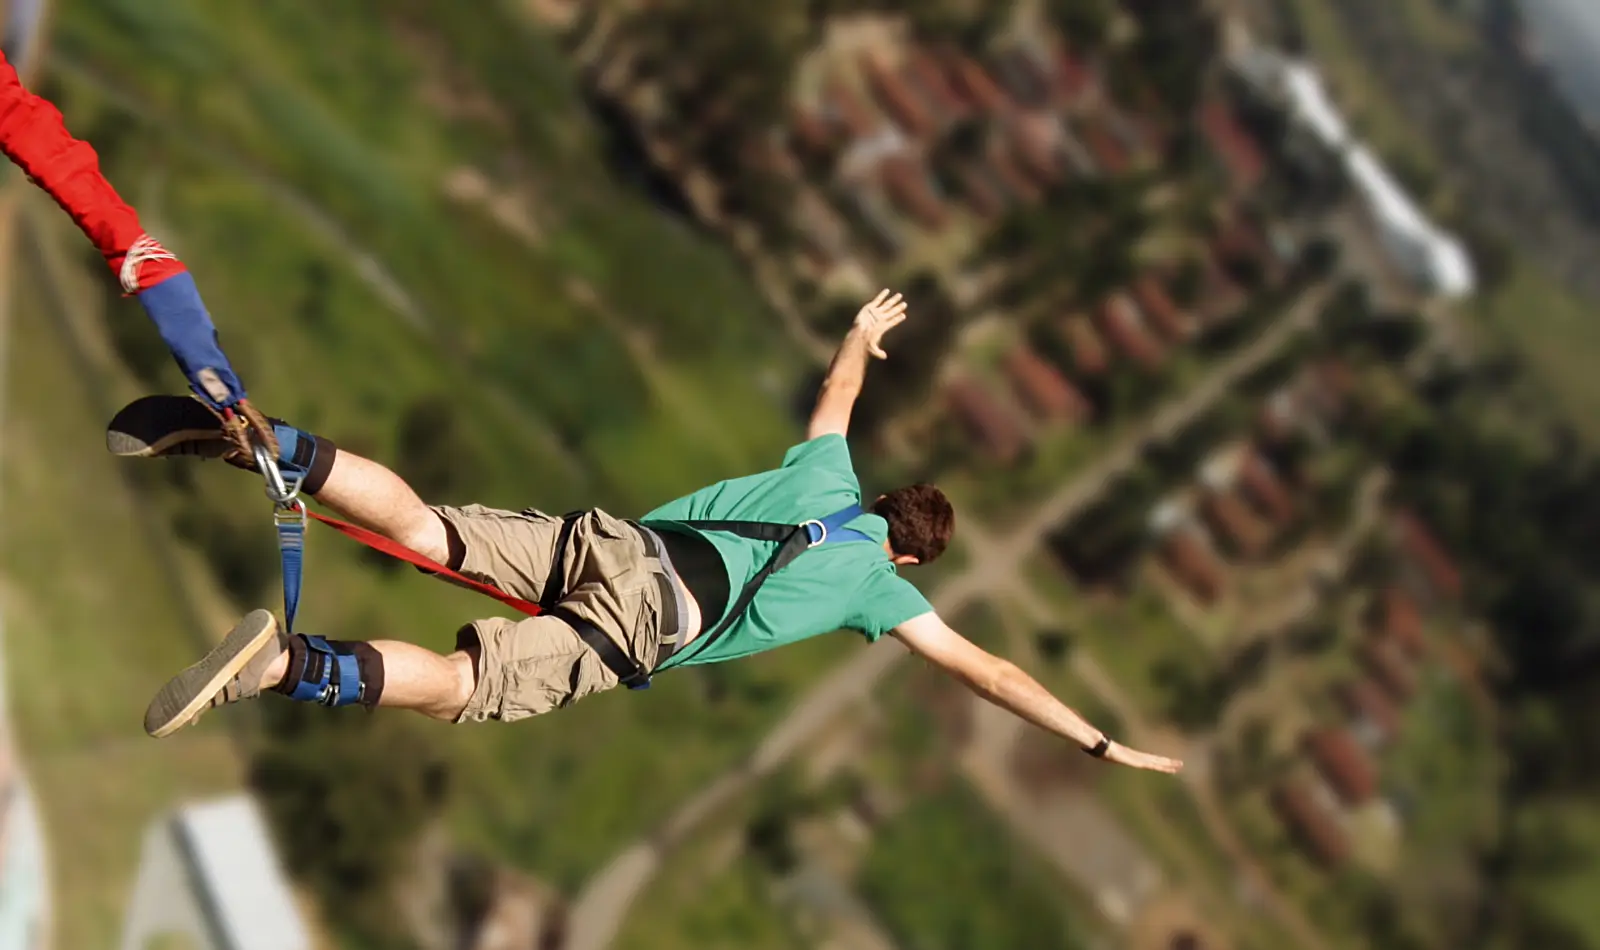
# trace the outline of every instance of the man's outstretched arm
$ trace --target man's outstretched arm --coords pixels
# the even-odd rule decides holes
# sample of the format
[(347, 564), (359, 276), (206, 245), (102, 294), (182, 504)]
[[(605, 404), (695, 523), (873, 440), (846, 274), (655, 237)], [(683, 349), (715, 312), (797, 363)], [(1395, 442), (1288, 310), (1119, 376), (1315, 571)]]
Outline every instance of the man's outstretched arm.
[(905, 319), (907, 306), (902, 297), (886, 289), (858, 312), (855, 322), (833, 359), (823, 383), (807, 431), (807, 440), (830, 434), (846, 435), (853, 407), (863, 385), (869, 357), (886, 358), (879, 342), (885, 333)]
[(1175, 774), (1183, 766), (1180, 761), (1127, 748), (1115, 742), (1045, 690), (1036, 680), (1007, 660), (992, 655), (950, 628), (937, 614), (929, 612), (899, 625), (893, 632), (912, 651), (948, 673), (987, 700), (1090, 751), (1107, 742), (1100, 755), (1106, 760), (1137, 768)]

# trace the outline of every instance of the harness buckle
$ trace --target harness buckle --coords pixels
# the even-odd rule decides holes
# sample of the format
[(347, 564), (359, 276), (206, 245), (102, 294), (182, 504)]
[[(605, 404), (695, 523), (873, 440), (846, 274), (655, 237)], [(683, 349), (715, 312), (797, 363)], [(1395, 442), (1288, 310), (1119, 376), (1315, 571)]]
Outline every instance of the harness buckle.
[[(828, 527), (822, 520), (812, 519), (804, 522), (799, 526), (807, 532), (808, 541), (807, 548), (813, 548), (823, 544), (828, 538)], [(814, 538), (811, 531), (812, 526), (816, 527), (817, 531)]]
[(273, 518), (275, 526), (293, 525), (297, 524), (303, 528), (308, 524), (308, 516), (307, 507), (302, 499), (293, 498), (286, 503), (276, 503), (273, 514)]

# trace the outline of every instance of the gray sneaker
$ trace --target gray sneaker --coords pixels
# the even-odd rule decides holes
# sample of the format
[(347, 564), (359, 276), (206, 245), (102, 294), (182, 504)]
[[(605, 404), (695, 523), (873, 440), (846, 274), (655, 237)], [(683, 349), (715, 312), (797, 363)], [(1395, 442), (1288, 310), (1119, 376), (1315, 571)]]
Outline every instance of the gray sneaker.
[(287, 651), (288, 635), (280, 632), (274, 614), (260, 608), (246, 615), (215, 648), (199, 661), (178, 674), (158, 692), (147, 708), (143, 722), (147, 733), (156, 738), (163, 738), (197, 721), (209, 709), (260, 696), (262, 679), (273, 661)]

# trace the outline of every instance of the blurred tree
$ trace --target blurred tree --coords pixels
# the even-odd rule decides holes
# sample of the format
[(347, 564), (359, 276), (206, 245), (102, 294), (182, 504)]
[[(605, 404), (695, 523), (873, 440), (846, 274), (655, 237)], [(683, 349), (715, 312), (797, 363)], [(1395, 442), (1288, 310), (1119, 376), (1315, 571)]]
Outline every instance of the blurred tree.
[(257, 605), (279, 574), (279, 560), (272, 541), (262, 535), (259, 522), (252, 511), (249, 516), (239, 516), (192, 498), (176, 512), (173, 527), (179, 537), (197, 546), (216, 575), (223, 588), (238, 605)]
[(1054, 629), (1037, 632), (1035, 639), (1037, 649), (1041, 657), (1052, 664), (1060, 664), (1069, 658), (1075, 643), (1075, 637), (1068, 631)]
[(1008, 274), (1000, 292), (1012, 304), (1043, 299), (1070, 301), (1082, 306), (1096, 303), (1108, 293), (1125, 286), (1137, 272), (1136, 257), (1138, 246), (1153, 222), (1146, 208), (1147, 181), (1135, 178), (1113, 180), (1083, 179), (1053, 191), (1046, 205), (1014, 209), (996, 227), (984, 245), (985, 254), (1004, 261)]
[(332, 288), (332, 272), (328, 263), (319, 257), (307, 261), (302, 269), (303, 292), (295, 308), (295, 315), (304, 325), (315, 331), (324, 331), (328, 328), (329, 300)]
[(1124, 0), (1123, 5), (1138, 21), (1138, 34), (1125, 55), (1138, 65), (1134, 70), (1143, 82), (1148, 82), (1158, 98), (1178, 115), (1191, 115), (1199, 104), (1220, 49), (1220, 37), (1215, 17), (1200, 3), (1189, 0)]
[(908, 407), (926, 401), (937, 375), (937, 369), (949, 351), (959, 327), (959, 312), (939, 278), (930, 271), (911, 276), (905, 283), (905, 296), (917, 303), (918, 317), (898, 328), (885, 347), (892, 356), (889, 360), (876, 364), (868, 375), (855, 414), (856, 423), (864, 433), (874, 433), (888, 420)]
[(407, 943), (394, 905), (393, 882), (407, 866), (418, 835), (441, 811), (447, 791), (448, 767), (439, 750), (415, 720), (397, 715), (371, 715), (359, 709), (334, 710), (282, 702), (262, 705), (265, 729), (252, 761), (251, 782), (262, 798), (292, 871), (319, 896), (324, 907), (335, 908), (334, 922), (374, 946), (398, 946)]
[(1499, 234), (1482, 225), (1470, 216), (1459, 216), (1450, 227), (1465, 244), (1476, 274), (1480, 294), (1491, 295), (1498, 291), (1512, 275), (1515, 263), (1513, 245)]
[(1106, 41), (1116, 8), (1107, 0), (1046, 0), (1044, 7), (1049, 22), (1059, 31), (1074, 50), (1080, 51), (1098, 48)]
[(622, 26), (619, 38), (635, 51), (638, 71), (663, 81), (669, 102), (689, 138), (707, 148), (721, 148), (725, 142), (734, 151), (752, 135), (770, 129), (784, 117), (794, 71), (811, 38), (807, 7), (796, 0), (757, 4), (727, 3), (720, 0), (666, 0), (635, 12)]
[(756, 227), (766, 248), (773, 253), (794, 250), (799, 240), (794, 223), (794, 210), (798, 188), (796, 182), (766, 168), (751, 169), (747, 167), (732, 177), (723, 179), (729, 185), (724, 197), (724, 207), (727, 212), (749, 221)]
[(1195, 669), (1191, 663), (1171, 657), (1163, 657), (1154, 664), (1150, 671), (1151, 681), (1162, 691), (1165, 711), (1175, 724), (1186, 730), (1195, 731), (1206, 729), (1215, 725), (1228, 699), (1228, 689), (1220, 678), (1205, 671)]
[(396, 471), (425, 499), (432, 503), (460, 502), (478, 488), (473, 474), (478, 470), (475, 450), (460, 425), (458, 403), (442, 394), (420, 397), (408, 407), (400, 420), (396, 442)]

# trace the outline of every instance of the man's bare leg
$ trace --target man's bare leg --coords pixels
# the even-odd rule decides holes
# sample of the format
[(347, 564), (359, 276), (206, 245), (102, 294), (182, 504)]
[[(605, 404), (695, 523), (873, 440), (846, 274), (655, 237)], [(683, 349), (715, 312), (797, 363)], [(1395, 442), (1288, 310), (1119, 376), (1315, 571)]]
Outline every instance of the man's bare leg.
[(264, 691), (274, 691), (295, 700), (334, 706), (360, 705), (410, 709), (432, 718), (453, 721), (461, 717), (477, 687), (479, 650), (476, 645), (444, 656), (414, 645), (395, 641), (342, 641), (282, 632), (272, 612), (260, 609), (247, 613), (224, 638), (205, 655), (170, 679), (157, 693), (145, 711), (145, 730), (155, 738), (165, 737), (192, 723), (208, 709), (260, 696)]
[[(276, 420), (271, 420), (280, 446), (278, 464), (285, 477), (301, 481), (307, 493), (347, 518), (441, 562), (449, 557), (449, 534), (441, 521), (400, 477), (382, 465), (338, 449), (335, 443)], [(117, 413), (107, 428), (107, 449), (122, 457), (174, 457), (223, 458), (238, 467), (254, 471), (254, 463), (234, 452), (217, 417), (199, 401), (187, 397), (155, 395), (137, 399)]]
[(438, 562), (446, 562), (449, 555), (449, 536), (443, 522), (402, 478), (387, 467), (340, 449), (325, 483), (315, 494), (315, 499), (344, 517), (391, 539)]
[[(435, 719), (454, 722), (466, 707), (477, 686), (477, 666), (475, 658), (465, 651), (457, 651), (445, 656), (409, 643), (382, 640), (369, 643), (382, 656), (384, 683), (378, 706), (412, 710)], [(289, 654), (283, 653), (266, 669), (260, 684), (262, 690), (271, 690), (280, 685), (288, 672)]]

